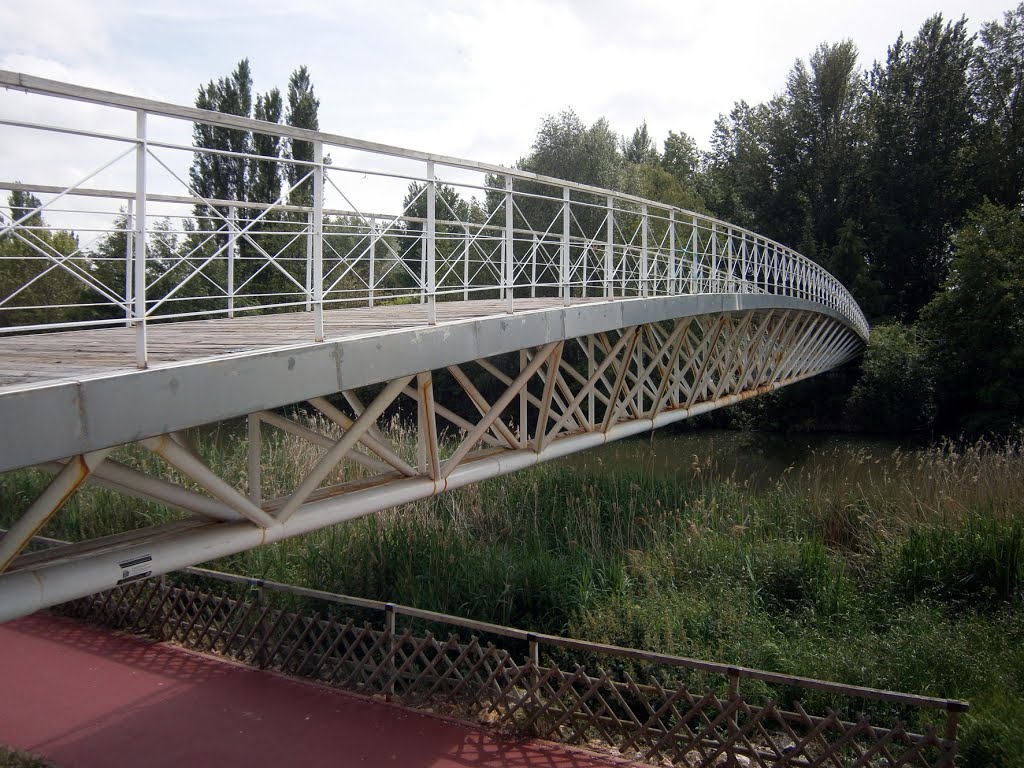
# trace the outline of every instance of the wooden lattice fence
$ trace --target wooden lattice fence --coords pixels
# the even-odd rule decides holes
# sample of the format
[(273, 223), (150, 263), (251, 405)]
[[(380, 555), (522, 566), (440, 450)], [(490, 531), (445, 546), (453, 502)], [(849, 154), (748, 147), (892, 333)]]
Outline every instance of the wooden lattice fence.
[[(439, 709), (517, 733), (611, 751), (635, 759), (685, 766), (871, 766), (936, 768), (955, 764), (957, 716), (967, 703), (843, 685), (531, 633), (400, 606), (193, 569), (193, 573), (254, 588), (231, 596), (150, 579), (59, 606), (58, 612), (241, 661), (368, 694), (393, 697), (409, 705)], [(885, 702), (905, 709), (945, 710), (945, 729), (929, 726), (914, 734), (898, 722), (877, 726), (865, 716), (845, 717), (835, 711), (809, 712), (792, 696), (763, 699), (764, 686), (851, 698), (860, 703)], [(396, 613), (433, 626), (444, 623), (472, 631), (473, 637), (396, 628)], [(381, 610), (385, 620), (378, 624), (338, 618), (339, 605), (360, 611)], [(608, 663), (588, 669), (565, 662), (572, 654), (589, 659), (606, 657)], [(293, 606), (273, 607), (266, 598), (267, 591), (292, 594)], [(741, 680), (756, 680), (762, 696), (741, 691)], [(518, 652), (479, 640), (481, 635), (503, 639)], [(541, 663), (540, 646), (553, 652)]]

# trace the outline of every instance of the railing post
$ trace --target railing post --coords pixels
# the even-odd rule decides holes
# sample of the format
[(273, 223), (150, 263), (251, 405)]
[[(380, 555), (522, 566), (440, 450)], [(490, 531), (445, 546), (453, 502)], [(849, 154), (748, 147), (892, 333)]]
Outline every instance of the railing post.
[(571, 293), (569, 285), (570, 245), (570, 191), (568, 187), (563, 188), (562, 221), (563, 226), (562, 231), (561, 259), (560, 270), (560, 286), (562, 299), (565, 306), (569, 306)]
[(648, 284), (649, 274), (648, 231), (649, 219), (648, 206), (644, 203), (641, 207), (641, 254), (639, 294), (644, 297), (649, 296), (649, 288)]
[(691, 247), (690, 294), (696, 294), (699, 292), (698, 279), (698, 257), (699, 241), (698, 220), (695, 215), (692, 219)]
[(532, 241), (530, 254), (531, 272), (531, 283), (530, 294), (531, 298), (536, 298), (536, 289), (537, 283), (536, 274), (537, 260), (538, 240), (537, 233), (532, 233)]
[(375, 293), (375, 258), (377, 238), (377, 229), (375, 217), (370, 217), (370, 231), (368, 283), (368, 305), (371, 309), (374, 305)]
[(426, 271), (426, 286), (428, 309), (428, 323), (432, 325), (436, 324), (436, 291), (435, 278), (436, 256), (436, 194), (435, 167), (433, 161), (427, 161), (427, 210), (425, 267)]
[(733, 241), (734, 233), (731, 225), (727, 230), (727, 247), (726, 252), (727, 268), (726, 272), (727, 276), (725, 291), (732, 292), (735, 290), (735, 257)]
[(713, 292), (721, 292), (720, 287), (718, 255), (718, 236), (717, 223), (712, 222), (711, 229), (711, 263), (710, 276), (714, 286)]
[(306, 311), (312, 311), (312, 287), (313, 255), (313, 215), (311, 210), (306, 215), (306, 260), (305, 283)]
[(315, 341), (319, 342), (324, 340), (323, 293), (323, 207), (325, 166), (324, 165), (324, 147), (322, 141), (314, 141), (314, 173), (312, 237), (314, 242), (312, 246), (314, 306), (314, 333)]
[(125, 235), (126, 239), (125, 248), (125, 282), (124, 286), (125, 292), (125, 324), (127, 328), (132, 325), (133, 311), (133, 265), (134, 243), (134, 199), (129, 198), (127, 202), (127, 209), (125, 221)]
[(426, 252), (427, 248), (426, 241), (426, 229), (419, 234), (420, 244), (420, 259), (419, 282), (419, 292), (420, 304), (426, 303)]
[(504, 261), (504, 274), (506, 310), (511, 315), (514, 311), (514, 239), (513, 178), (508, 174), (505, 178), (506, 185), (505, 200), (505, 246), (503, 255)]
[(671, 295), (677, 293), (676, 256), (676, 233), (675, 210), (669, 210), (669, 245), (668, 276), (666, 288), (667, 293)]
[(234, 318), (234, 285), (235, 281), (234, 277), (237, 240), (237, 208), (233, 206), (229, 208), (228, 223), (227, 273), (228, 309), (228, 318)]
[(139, 109), (137, 117), (136, 174), (135, 207), (134, 261), (133, 267), (135, 288), (134, 292), (136, 337), (136, 365), (141, 369), (148, 367), (146, 320), (146, 238), (147, 232), (146, 209), (146, 177), (148, 148), (146, 137), (146, 113)]
[(463, 261), (463, 283), (464, 287), (463, 294), (464, 301), (469, 301), (469, 266), (470, 244), (470, 234), (468, 225), (464, 225)]
[(607, 198), (606, 231), (604, 290), (605, 298), (613, 298), (614, 294), (613, 272), (614, 254), (614, 247), (613, 243), (614, 233), (614, 199), (610, 194)]

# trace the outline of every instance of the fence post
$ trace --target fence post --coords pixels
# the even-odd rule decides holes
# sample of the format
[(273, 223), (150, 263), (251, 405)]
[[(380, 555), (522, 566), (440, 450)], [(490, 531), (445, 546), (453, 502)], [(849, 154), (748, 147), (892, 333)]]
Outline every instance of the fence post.
[(539, 642), (537, 636), (529, 632), (527, 636), (529, 647), (530, 679), (530, 687), (533, 692), (530, 698), (539, 705), (537, 698), (537, 686), (540, 678), (539, 665)]
[(739, 669), (730, 666), (727, 671), (729, 680), (728, 689), (728, 706), (733, 708), (727, 719), (728, 723), (728, 744), (726, 749), (727, 765), (733, 766), (737, 764), (734, 748), (736, 739), (739, 733), (738, 721), (736, 710), (739, 699)]
[(385, 630), (387, 637), (388, 665), (389, 674), (385, 692), (387, 701), (391, 701), (395, 694), (396, 686), (397, 666), (395, 660), (395, 656), (397, 649), (395, 634), (396, 621), (395, 616), (395, 605), (388, 602), (385, 606)]
[(133, 267), (135, 287), (134, 293), (136, 336), (136, 363), (138, 368), (143, 369), (148, 366), (146, 319), (146, 238), (147, 231), (146, 210), (146, 176), (148, 147), (146, 137), (146, 113), (140, 109), (137, 114), (136, 177), (135, 206), (134, 263)]
[(324, 340), (323, 293), (323, 219), (324, 178), (325, 174), (324, 157), (324, 147), (322, 141), (315, 141), (314, 146), (314, 174), (312, 238), (313, 278), (314, 304), (315, 341), (320, 342)]

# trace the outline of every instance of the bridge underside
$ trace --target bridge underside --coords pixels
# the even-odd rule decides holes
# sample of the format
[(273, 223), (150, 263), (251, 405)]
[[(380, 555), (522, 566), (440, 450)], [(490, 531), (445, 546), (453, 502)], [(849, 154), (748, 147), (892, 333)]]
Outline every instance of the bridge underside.
[[(275, 344), (199, 360), (200, 351), (139, 372), (116, 366), (90, 369), (74, 381), (6, 381), (0, 392), (0, 418), (22, 440), (0, 452), (0, 470), (33, 465), (54, 474), (48, 488), (23, 512), (0, 542), (0, 621), (136, 579), (214, 559), (497, 476), (728, 405), (828, 370), (859, 354), (864, 341), (837, 316), (794, 298), (752, 294), (724, 294), (574, 303), (571, 308), (540, 300), (535, 310), (506, 316), (477, 301), (457, 316), (432, 326), (412, 322), (386, 329), (339, 325), (335, 337), (316, 344), (270, 334)], [(41, 552), (24, 553), (23, 549), (83, 484), (93, 484), (179, 512), (173, 521)], [(247, 446), (244, 471), (210, 464), (196, 447), (194, 426), (246, 417), (235, 429)], [(286, 487), (269, 473), (284, 446), (308, 457)], [(43, 335), (3, 343), (47, 344)], [(399, 410), (409, 415), (400, 429), (391, 418)], [(100, 343), (95, 360), (111, 352)], [(275, 315), (252, 319), (272, 323)]]

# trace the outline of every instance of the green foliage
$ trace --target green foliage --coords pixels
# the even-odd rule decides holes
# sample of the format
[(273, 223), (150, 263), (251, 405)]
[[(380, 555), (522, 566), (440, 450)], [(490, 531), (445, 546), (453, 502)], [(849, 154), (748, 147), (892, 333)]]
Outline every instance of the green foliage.
[(982, 606), (1006, 603), (1024, 595), (1024, 525), (1020, 520), (971, 519), (963, 528), (953, 530), (943, 527), (914, 528), (900, 547), (892, 578), (895, 589), (912, 598), (925, 596), (967, 606)]
[[(40, 200), (30, 193), (15, 190), (9, 194), (10, 221), (24, 220), (21, 225), (29, 228), (0, 235), (0, 300), (3, 304), (0, 314), (0, 326), (61, 322), (77, 319), (80, 311), (73, 307), (50, 309), (53, 304), (72, 305), (103, 300), (100, 293), (86, 285), (92, 270), (84, 254), (80, 253), (77, 236), (68, 231), (48, 231), (41, 213), (30, 213), (41, 206)], [(0, 224), (6, 223), (4, 217), (0, 217)]]
[(907, 43), (901, 35), (889, 50), (886, 64), (876, 63), (871, 73), (869, 104), (870, 138), (866, 174), (871, 196), (864, 225), (875, 257), (893, 298), (896, 317), (912, 322), (941, 284), (947, 269), (947, 240), (976, 198), (971, 160), (972, 94), (968, 85), (968, 66), (973, 56), (972, 38), (967, 35), (966, 19), (947, 24), (939, 13), (926, 21), (915, 38)]
[(982, 25), (974, 59), (971, 63), (970, 74), (976, 105), (979, 185), (982, 193), (997, 204), (1014, 207), (1024, 204), (1024, 79), (1024, 2), (1005, 14), (1002, 23), (995, 21)]
[(934, 340), (942, 420), (946, 427), (974, 432), (1010, 432), (1024, 423), (1024, 398), (1019, 387), (1024, 378), (1024, 223), (1019, 212), (986, 203), (971, 215), (968, 222), (955, 238), (950, 274), (941, 292), (936, 295), (922, 313), (921, 326)]
[(861, 376), (851, 393), (847, 406), (847, 417), (859, 430), (884, 432), (910, 432), (927, 429), (934, 418), (934, 374), (931, 360), (933, 352), (929, 344), (914, 329), (899, 325), (876, 326), (872, 331), (868, 347), (861, 364)]

